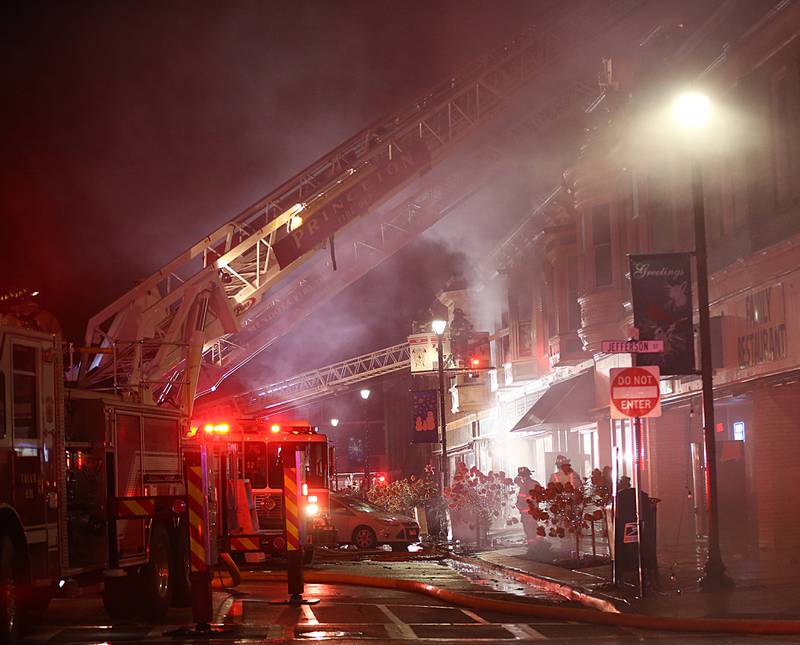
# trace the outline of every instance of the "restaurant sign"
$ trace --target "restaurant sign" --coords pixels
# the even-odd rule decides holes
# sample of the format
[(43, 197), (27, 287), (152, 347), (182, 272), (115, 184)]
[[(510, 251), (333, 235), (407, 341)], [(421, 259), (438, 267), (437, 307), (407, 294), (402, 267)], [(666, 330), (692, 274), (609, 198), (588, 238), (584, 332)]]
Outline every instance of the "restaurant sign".
[(783, 285), (777, 284), (753, 292), (734, 303), (734, 310), (730, 312), (737, 318), (736, 348), (737, 362), (739, 369), (749, 368), (760, 364), (785, 359), (788, 354)]

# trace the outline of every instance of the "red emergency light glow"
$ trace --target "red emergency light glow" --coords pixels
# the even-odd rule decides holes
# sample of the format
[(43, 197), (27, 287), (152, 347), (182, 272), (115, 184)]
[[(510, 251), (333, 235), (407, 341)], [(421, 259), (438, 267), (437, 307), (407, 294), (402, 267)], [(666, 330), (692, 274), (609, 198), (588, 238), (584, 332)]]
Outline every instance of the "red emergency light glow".
[(470, 361), (471, 366), (474, 367), (479, 367), (481, 363), (480, 359), (476, 358), (472, 358)]
[(270, 427), (270, 431), (273, 433), (279, 433), (281, 429), (281, 426), (277, 424), (272, 424)]
[[(207, 423), (203, 425), (203, 432), (207, 435), (224, 435), (230, 433), (230, 424), (226, 423), (212, 424), (214, 423)], [(187, 437), (194, 437), (197, 433), (197, 426), (193, 426)]]

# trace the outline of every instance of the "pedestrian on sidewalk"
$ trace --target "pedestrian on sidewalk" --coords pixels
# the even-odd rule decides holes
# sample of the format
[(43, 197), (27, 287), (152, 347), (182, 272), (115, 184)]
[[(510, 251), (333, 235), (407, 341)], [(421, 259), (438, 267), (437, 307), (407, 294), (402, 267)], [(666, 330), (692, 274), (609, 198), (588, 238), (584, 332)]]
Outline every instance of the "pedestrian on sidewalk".
[(556, 470), (550, 478), (550, 483), (559, 483), (563, 485), (570, 483), (574, 489), (578, 490), (583, 488), (583, 482), (581, 478), (572, 468), (569, 458), (563, 455), (558, 455), (555, 462)]

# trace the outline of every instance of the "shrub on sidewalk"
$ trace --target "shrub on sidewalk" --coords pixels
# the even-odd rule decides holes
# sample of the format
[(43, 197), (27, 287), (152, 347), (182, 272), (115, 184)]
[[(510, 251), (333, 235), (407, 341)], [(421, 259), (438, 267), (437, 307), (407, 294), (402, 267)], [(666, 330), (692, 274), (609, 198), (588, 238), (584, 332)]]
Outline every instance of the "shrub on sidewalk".
[(604, 502), (599, 490), (596, 494), (594, 488), (585, 482), (583, 486), (577, 488), (570, 483), (550, 482), (546, 488), (538, 484), (530, 492), (528, 513), (538, 522), (537, 535), (563, 539), (569, 537), (574, 538), (576, 555), (580, 558), (580, 542), (583, 531), (591, 528), (589, 523), (603, 518), (602, 506)]
[(408, 515), (413, 515), (414, 508), (423, 505), (437, 495), (437, 486), (432, 474), (426, 471), (425, 477), (419, 478), (413, 476), (388, 483), (379, 483), (375, 485), (368, 491), (367, 496), (370, 502), (389, 512)]
[(500, 517), (509, 504), (512, 496), (511, 487), (514, 482), (502, 471), (497, 473), (490, 471), (486, 475), (475, 467), (469, 468), (463, 463), (459, 463), (450, 486), (444, 489), (444, 496), (450, 510), (455, 512), (451, 516), (466, 518), (460, 520), (469, 524), (469, 528), (475, 530), (477, 547), (481, 545), (483, 536), (495, 519)]

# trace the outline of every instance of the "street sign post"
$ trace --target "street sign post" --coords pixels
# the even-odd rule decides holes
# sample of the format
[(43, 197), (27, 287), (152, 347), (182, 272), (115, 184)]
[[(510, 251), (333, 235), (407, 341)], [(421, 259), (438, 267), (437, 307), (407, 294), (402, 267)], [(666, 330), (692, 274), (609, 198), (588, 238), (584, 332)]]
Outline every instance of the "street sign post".
[(601, 342), (601, 351), (606, 354), (629, 353), (659, 353), (664, 351), (664, 340), (606, 340)]
[[(643, 366), (639, 367), (617, 368), (610, 370), (610, 405), (611, 417), (617, 419), (634, 419), (634, 444), (633, 448), (635, 475), (636, 535), (638, 562), (639, 596), (644, 598), (645, 592), (642, 561), (642, 539), (643, 533), (641, 523), (642, 512), (641, 507), (641, 418), (661, 416), (659, 379), (660, 373), (658, 366)], [(624, 542), (633, 542), (633, 529), (626, 524), (625, 529)]]

